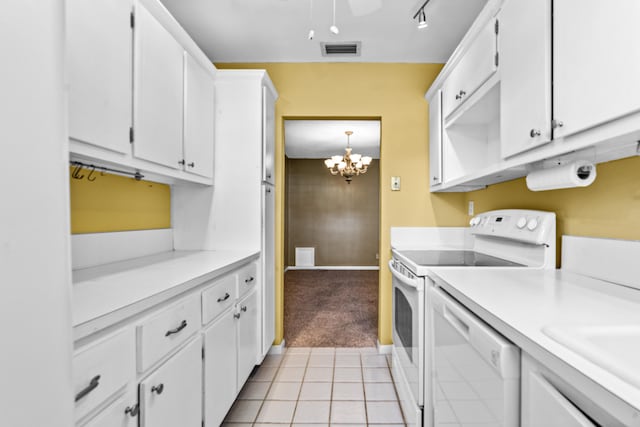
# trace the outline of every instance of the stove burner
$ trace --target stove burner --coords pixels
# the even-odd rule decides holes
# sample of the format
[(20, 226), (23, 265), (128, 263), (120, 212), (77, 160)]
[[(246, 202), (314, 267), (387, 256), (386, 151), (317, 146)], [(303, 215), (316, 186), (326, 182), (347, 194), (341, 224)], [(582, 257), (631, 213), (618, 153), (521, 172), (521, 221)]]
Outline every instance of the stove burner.
[(472, 251), (458, 250), (406, 250), (401, 252), (405, 257), (419, 266), (459, 266), (482, 267), (521, 266), (523, 265), (496, 257)]

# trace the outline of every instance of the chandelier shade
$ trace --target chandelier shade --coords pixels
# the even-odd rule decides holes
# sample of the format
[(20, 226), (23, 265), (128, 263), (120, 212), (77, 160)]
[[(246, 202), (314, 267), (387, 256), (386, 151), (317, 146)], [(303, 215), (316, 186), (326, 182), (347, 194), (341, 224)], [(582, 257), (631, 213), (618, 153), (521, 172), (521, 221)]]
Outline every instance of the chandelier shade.
[(324, 161), (325, 165), (333, 176), (339, 174), (344, 177), (347, 183), (350, 184), (353, 177), (367, 172), (368, 167), (372, 161), (371, 157), (353, 153), (350, 144), (350, 137), (353, 133), (353, 131), (345, 131), (347, 138), (347, 145), (344, 156), (339, 155), (335, 155), (329, 158)]

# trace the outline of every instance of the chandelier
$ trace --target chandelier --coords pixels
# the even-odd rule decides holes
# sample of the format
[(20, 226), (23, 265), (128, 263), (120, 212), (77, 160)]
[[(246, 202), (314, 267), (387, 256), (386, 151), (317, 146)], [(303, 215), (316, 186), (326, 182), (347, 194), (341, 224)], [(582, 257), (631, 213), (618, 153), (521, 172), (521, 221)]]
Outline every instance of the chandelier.
[(355, 176), (366, 173), (367, 169), (373, 159), (368, 156), (362, 156), (359, 154), (352, 154), (352, 149), (350, 146), (350, 137), (353, 133), (353, 131), (345, 131), (347, 138), (347, 145), (344, 156), (336, 155), (324, 161), (325, 164), (333, 176), (335, 175), (341, 174), (349, 185), (352, 180), (353, 176)]

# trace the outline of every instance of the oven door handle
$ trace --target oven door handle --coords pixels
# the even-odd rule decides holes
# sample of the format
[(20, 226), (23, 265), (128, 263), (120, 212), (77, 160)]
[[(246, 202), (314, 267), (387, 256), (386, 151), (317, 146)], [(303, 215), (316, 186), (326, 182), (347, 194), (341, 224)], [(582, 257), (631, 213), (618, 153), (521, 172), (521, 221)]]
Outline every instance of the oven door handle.
[(393, 267), (393, 261), (391, 260), (388, 264), (391, 272), (394, 278), (398, 280), (404, 285), (408, 286), (415, 289), (419, 291), (421, 290), (418, 279), (413, 279), (406, 276), (401, 273)]

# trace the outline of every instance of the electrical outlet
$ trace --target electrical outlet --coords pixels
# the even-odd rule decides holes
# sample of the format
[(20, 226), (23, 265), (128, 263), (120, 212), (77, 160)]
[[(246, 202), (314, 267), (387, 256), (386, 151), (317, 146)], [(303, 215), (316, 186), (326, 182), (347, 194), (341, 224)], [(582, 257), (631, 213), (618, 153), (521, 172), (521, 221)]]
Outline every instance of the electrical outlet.
[(392, 177), (391, 178), (391, 190), (394, 191), (400, 191), (400, 177), (398, 176), (394, 176)]
[(469, 201), (468, 204), (468, 214), (469, 216), (473, 216), (474, 214), (474, 203), (473, 201)]

